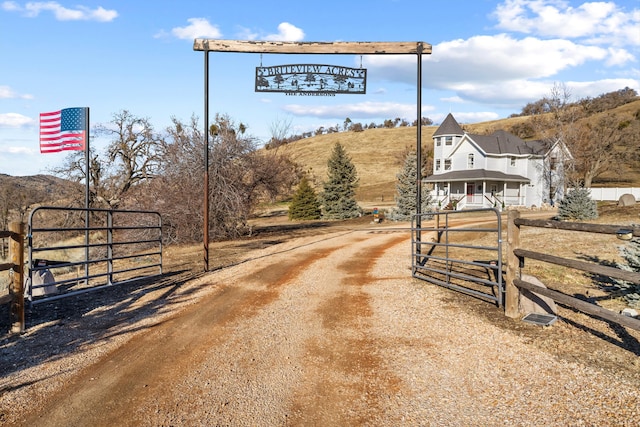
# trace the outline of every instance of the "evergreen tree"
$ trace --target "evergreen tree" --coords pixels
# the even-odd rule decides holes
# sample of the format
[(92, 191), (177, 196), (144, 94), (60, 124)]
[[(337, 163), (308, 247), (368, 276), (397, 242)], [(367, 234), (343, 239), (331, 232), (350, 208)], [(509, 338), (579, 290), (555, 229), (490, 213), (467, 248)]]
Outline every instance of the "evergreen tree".
[(317, 198), (315, 191), (306, 177), (303, 177), (299, 184), (296, 192), (293, 197), (292, 201), (289, 206), (288, 216), (290, 220), (308, 220), (319, 219), (321, 215), (320, 203)]
[(327, 164), (328, 168), (328, 180), (323, 184), (324, 190), (322, 197), (323, 213), (326, 218), (333, 219), (343, 219), (356, 217), (360, 215), (361, 211), (355, 199), (355, 188), (357, 188), (358, 182), (357, 172), (355, 166), (340, 143), (336, 143)]
[(581, 220), (594, 219), (598, 217), (597, 206), (596, 202), (592, 200), (590, 190), (586, 188), (576, 188), (568, 193), (560, 203), (558, 207), (558, 218), (561, 220)]
[[(410, 220), (412, 215), (416, 213), (416, 201), (417, 190), (416, 186), (417, 176), (417, 156), (416, 152), (409, 152), (405, 159), (403, 169), (396, 175), (398, 180), (396, 186), (397, 191), (396, 202), (396, 206), (388, 216), (392, 220)], [(428, 189), (422, 186), (421, 211), (423, 213), (430, 211), (432, 207), (433, 200)]]

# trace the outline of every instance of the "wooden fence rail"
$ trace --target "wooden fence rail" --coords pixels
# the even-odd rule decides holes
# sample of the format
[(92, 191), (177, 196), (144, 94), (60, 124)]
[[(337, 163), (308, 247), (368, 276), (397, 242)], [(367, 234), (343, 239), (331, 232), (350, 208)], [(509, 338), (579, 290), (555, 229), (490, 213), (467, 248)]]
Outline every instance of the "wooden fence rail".
[(520, 226), (526, 226), (617, 235), (623, 232), (636, 237), (640, 237), (640, 227), (622, 227), (618, 225), (607, 225), (528, 219), (520, 218), (519, 211), (510, 211), (508, 217), (507, 240), (507, 265), (505, 289), (505, 314), (509, 317), (515, 318), (520, 316), (519, 305), (520, 289), (526, 289), (540, 295), (548, 297), (555, 301), (576, 309), (590, 315), (596, 316), (632, 329), (640, 330), (640, 320), (627, 316), (622, 315), (577, 298), (521, 280), (518, 273), (519, 268), (523, 267), (525, 258), (533, 259), (556, 265), (640, 284), (640, 273), (632, 272), (588, 262), (573, 260), (520, 248)]
[(0, 264), (0, 271), (11, 270), (11, 282), (9, 288), (9, 297), (11, 306), (10, 311), (11, 333), (21, 333), (25, 331), (24, 291), (24, 224), (20, 222), (13, 222), (9, 224), (9, 230), (0, 230), (0, 238), (9, 238), (10, 242), (9, 247), (10, 263), (4, 263)]

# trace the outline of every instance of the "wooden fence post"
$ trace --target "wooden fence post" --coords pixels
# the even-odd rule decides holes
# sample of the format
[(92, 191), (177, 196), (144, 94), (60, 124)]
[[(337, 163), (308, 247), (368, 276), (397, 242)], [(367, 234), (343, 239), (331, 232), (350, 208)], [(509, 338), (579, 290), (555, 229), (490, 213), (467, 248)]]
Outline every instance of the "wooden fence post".
[(25, 316), (24, 293), (24, 223), (20, 222), (11, 222), (8, 229), (11, 233), (9, 250), (11, 261), (13, 265), (10, 288), (11, 302), (10, 317), (11, 315), (11, 333), (23, 333), (25, 330)]
[(505, 290), (505, 315), (511, 318), (515, 318), (519, 317), (519, 290), (514, 284), (514, 280), (518, 278), (519, 261), (518, 257), (514, 254), (514, 250), (520, 246), (520, 227), (515, 224), (515, 219), (520, 217), (520, 211), (513, 210), (508, 212), (507, 239), (506, 256), (507, 264)]

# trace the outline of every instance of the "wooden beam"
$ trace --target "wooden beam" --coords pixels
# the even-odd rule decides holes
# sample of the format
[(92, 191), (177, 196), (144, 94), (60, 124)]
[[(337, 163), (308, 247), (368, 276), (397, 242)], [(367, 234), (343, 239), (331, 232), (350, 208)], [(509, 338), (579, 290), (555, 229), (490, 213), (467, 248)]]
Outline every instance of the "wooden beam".
[(513, 285), (550, 298), (557, 302), (574, 308), (582, 312), (599, 317), (607, 321), (613, 322), (632, 329), (640, 331), (640, 320), (630, 317), (618, 314), (610, 310), (551, 289), (541, 287), (536, 285), (516, 278)]
[(280, 42), (258, 41), (230, 40), (206, 39), (195, 39), (193, 47), (194, 51), (203, 51), (249, 53), (290, 54), (415, 54), (419, 53), (426, 54), (432, 54), (432, 45), (422, 42)]
[(517, 221), (520, 217), (520, 212), (516, 210), (510, 210), (508, 214), (507, 241), (507, 265), (505, 287), (505, 315), (511, 318), (515, 318), (519, 317), (519, 303), (520, 293), (519, 289), (515, 286), (514, 282), (519, 275), (519, 260), (514, 251), (520, 247), (520, 228), (517, 224)]
[(9, 229), (12, 235), (9, 252), (11, 257), (11, 263), (15, 266), (11, 280), (10, 287), (10, 294), (12, 298), (10, 309), (11, 332), (15, 334), (23, 333), (25, 330), (25, 314), (24, 291), (24, 277), (23, 273), (24, 261), (24, 228), (25, 224), (20, 222), (10, 222)]
[(587, 272), (598, 275), (611, 277), (635, 283), (640, 284), (640, 273), (636, 272), (623, 270), (615, 267), (611, 267), (590, 262), (582, 261), (555, 256), (533, 251), (516, 248), (512, 252), (517, 256), (529, 259), (533, 259), (549, 263)]
[(540, 219), (518, 218), (515, 223), (516, 225), (521, 226), (520, 225), (544, 228), (588, 232), (592, 233), (609, 234), (615, 235), (621, 229), (627, 229), (632, 232), (635, 237), (640, 237), (640, 227), (634, 226), (612, 225), (585, 223), (578, 223), (572, 222)]

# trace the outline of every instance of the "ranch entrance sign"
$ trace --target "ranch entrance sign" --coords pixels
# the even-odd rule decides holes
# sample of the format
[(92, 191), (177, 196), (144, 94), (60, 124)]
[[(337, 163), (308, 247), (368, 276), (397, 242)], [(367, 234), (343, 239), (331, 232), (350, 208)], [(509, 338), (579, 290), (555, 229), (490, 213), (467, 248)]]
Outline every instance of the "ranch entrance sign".
[[(204, 223), (203, 232), (204, 254), (204, 270), (209, 271), (209, 103), (209, 52), (218, 52), (276, 54), (376, 55), (393, 55), (412, 54), (417, 56), (417, 94), (416, 107), (418, 124), (422, 123), (422, 55), (431, 53), (432, 45), (422, 42), (281, 42), (199, 39), (194, 39), (193, 51), (204, 51), (204, 134), (205, 138), (204, 159), (205, 166), (204, 179)], [(290, 94), (303, 94), (302, 90), (307, 90), (309, 94), (327, 94), (331, 96), (337, 93), (366, 93), (366, 70), (322, 65), (293, 64), (288, 66), (270, 67), (261, 67), (265, 81), (260, 80), (259, 68), (256, 72), (256, 91), (267, 82), (272, 92), (284, 92)], [(422, 177), (419, 172), (416, 182), (416, 231), (415, 240), (421, 241), (420, 225)], [(416, 131), (417, 170), (421, 171), (421, 136), (422, 126), (418, 125)], [(303, 79), (296, 79), (296, 86), (288, 80), (295, 73)], [(304, 67), (321, 67), (317, 69), (304, 70)], [(307, 77), (317, 79), (306, 82)], [(321, 92), (329, 87), (332, 91)], [(278, 73), (282, 78), (276, 81)], [(303, 67), (301, 68), (283, 68), (281, 67)], [(295, 87), (301, 91), (290, 90)], [(325, 79), (322, 84), (318, 79)], [(334, 81), (337, 76), (339, 82)]]
[(333, 65), (309, 64), (290, 64), (267, 67), (256, 67), (255, 92), (280, 92), (294, 96), (298, 95), (317, 96), (335, 96), (335, 94), (366, 94), (366, 69), (358, 68), (351, 68)]

